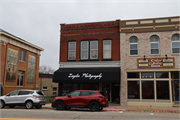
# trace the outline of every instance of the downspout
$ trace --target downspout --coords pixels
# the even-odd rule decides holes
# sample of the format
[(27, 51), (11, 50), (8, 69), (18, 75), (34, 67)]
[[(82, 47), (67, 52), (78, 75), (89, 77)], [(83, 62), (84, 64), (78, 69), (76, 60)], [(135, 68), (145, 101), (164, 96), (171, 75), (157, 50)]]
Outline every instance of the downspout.
[(4, 75), (4, 79), (3, 86), (5, 87), (6, 72), (7, 63), (7, 59), (8, 53), (9, 43), (7, 43), (6, 58), (5, 69)]
[(36, 67), (35, 71), (35, 75), (34, 84), (34, 91), (36, 87), (36, 85), (35, 87), (36, 83), (36, 78), (37, 72), (36, 74), (37, 70), (37, 52), (36, 55), (36, 60), (35, 67), (36, 65), (35, 69)]

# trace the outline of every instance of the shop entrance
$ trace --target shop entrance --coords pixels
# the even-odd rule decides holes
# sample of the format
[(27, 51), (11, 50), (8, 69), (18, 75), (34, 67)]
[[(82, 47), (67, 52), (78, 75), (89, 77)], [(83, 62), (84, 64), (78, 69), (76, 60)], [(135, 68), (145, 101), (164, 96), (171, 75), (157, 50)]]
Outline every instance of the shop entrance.
[(102, 83), (102, 90), (107, 97), (108, 97), (108, 101), (111, 102), (111, 84), (109, 83)]
[(117, 84), (113, 83), (112, 86), (112, 102), (115, 103), (120, 103), (120, 96), (119, 91), (120, 93), (120, 86), (119, 88), (120, 84), (116, 83)]
[(179, 101), (179, 80), (174, 80), (174, 84), (175, 92), (175, 101)]

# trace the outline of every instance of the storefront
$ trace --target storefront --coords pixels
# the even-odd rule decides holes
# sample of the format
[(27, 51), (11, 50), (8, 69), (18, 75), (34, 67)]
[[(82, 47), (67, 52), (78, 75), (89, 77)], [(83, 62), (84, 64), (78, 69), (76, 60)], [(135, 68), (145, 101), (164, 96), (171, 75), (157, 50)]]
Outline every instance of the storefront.
[(65, 95), (75, 90), (97, 90), (102, 91), (108, 96), (108, 100), (111, 102), (115, 102), (119, 103), (120, 98), (119, 96), (120, 90), (119, 86), (120, 82), (120, 67), (105, 67), (99, 68), (93, 67), (95, 68), (60, 68), (54, 73), (53, 82), (55, 82), (59, 83), (59, 96)]

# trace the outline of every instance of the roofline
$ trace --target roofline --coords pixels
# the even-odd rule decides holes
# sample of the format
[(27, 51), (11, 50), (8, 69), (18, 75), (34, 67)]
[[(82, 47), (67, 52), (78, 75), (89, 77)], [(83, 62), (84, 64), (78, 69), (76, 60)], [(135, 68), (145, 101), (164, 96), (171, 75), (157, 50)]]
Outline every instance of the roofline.
[(4, 35), (12, 38), (18, 41), (28, 45), (37, 49), (41, 51), (44, 51), (44, 49), (30, 43), (20, 38), (5, 31), (1, 29), (0, 30), (0, 35)]

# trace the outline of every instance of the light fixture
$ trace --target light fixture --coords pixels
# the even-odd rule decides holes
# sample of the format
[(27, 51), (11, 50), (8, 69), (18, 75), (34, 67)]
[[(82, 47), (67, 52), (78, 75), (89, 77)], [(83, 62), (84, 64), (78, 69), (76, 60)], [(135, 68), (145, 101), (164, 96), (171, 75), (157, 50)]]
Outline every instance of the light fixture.
[(145, 54), (144, 56), (144, 59), (142, 60), (147, 60), (145, 58)]
[(167, 54), (165, 55), (166, 57), (166, 59), (168, 59)]

